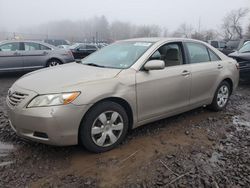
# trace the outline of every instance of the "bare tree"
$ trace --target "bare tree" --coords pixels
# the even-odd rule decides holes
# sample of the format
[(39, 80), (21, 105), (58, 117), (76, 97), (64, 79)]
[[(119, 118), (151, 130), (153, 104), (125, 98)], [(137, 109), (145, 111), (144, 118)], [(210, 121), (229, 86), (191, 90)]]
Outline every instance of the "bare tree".
[(245, 37), (249, 39), (250, 39), (250, 23), (249, 23), (246, 29)]
[(169, 32), (167, 28), (163, 28), (162, 35), (164, 37), (168, 37), (169, 36)]
[(180, 37), (191, 38), (192, 34), (194, 30), (192, 25), (189, 25), (185, 23), (181, 24), (178, 28), (173, 34), (174, 37)]
[(132, 25), (130, 23), (126, 22), (125, 22), (116, 21), (112, 23), (110, 27), (110, 31), (112, 40), (117, 40), (131, 38), (132, 34)]
[(191, 34), (191, 38), (194, 39), (201, 40), (205, 40), (205, 37), (203, 32), (196, 32), (198, 31), (194, 32), (195, 33)]
[(204, 32), (204, 39), (205, 41), (212, 40), (218, 38), (218, 36), (217, 31), (210, 29), (205, 31)]
[(156, 37), (160, 36), (161, 32), (161, 28), (159, 26), (155, 25), (146, 25), (142, 26), (136, 26), (136, 31), (134, 35), (132, 36), (135, 37)]
[(237, 39), (241, 39), (243, 38), (243, 34), (242, 21), (244, 17), (248, 14), (249, 10), (246, 8), (239, 8), (241, 9), (233, 10), (226, 15), (223, 20), (222, 29), (223, 35), (226, 40)]

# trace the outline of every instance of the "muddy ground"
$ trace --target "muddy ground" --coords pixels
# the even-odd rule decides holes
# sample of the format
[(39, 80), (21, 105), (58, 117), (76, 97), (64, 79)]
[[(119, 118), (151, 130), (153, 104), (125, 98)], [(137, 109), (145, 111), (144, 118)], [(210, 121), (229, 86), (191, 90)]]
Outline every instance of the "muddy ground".
[(224, 187), (250, 187), (250, 83), (241, 83), (237, 91), (233, 94), (227, 107), (224, 111), (216, 113), (203, 108), (198, 109), (170, 118), (146, 125), (130, 132), (126, 140), (117, 148), (111, 151), (101, 154), (93, 154), (86, 151), (79, 146), (65, 147), (54, 147), (23, 140), (17, 137), (14, 132), (10, 129), (7, 119), (5, 107), (5, 98), (8, 89), (11, 85), (20, 75), (5, 75), (0, 78), (0, 187), (98, 187), (192, 187), (209, 187), (213, 188)]

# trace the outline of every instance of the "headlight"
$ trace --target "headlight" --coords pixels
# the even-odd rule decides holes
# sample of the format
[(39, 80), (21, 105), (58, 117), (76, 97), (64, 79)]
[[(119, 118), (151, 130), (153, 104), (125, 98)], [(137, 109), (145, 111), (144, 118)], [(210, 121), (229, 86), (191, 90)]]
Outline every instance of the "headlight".
[(44, 95), (40, 95), (36, 97), (28, 104), (27, 108), (32, 107), (39, 107), (50, 106), (61, 105), (65, 105), (70, 103), (76, 99), (80, 94), (80, 92), (72, 92), (68, 93), (52, 94)]

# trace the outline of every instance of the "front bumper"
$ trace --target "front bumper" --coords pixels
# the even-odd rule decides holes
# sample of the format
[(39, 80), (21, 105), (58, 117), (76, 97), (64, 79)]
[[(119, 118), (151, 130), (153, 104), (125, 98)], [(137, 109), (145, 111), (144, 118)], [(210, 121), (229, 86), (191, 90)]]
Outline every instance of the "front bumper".
[(27, 102), (23, 101), (17, 106), (13, 106), (9, 103), (7, 98), (7, 108), (10, 123), (13, 129), (18, 136), (34, 141), (51, 145), (65, 146), (68, 145), (74, 145), (78, 144), (78, 132), (79, 128), (82, 118), (88, 109), (88, 105), (83, 105), (79, 106), (72, 104), (57, 106), (46, 107), (26, 108)]

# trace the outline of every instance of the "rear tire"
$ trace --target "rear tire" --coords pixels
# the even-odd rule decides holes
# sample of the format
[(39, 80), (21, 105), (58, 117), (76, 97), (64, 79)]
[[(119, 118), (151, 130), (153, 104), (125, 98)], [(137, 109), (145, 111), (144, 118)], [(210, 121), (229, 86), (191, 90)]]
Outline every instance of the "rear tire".
[(219, 111), (223, 110), (226, 106), (228, 102), (230, 95), (231, 88), (229, 83), (225, 81), (222, 81), (218, 87), (216, 91), (212, 102), (211, 105), (207, 106), (212, 110), (215, 111)]
[(63, 63), (59, 60), (55, 59), (50, 59), (52, 60), (49, 60), (46, 66), (49, 67), (57, 66)]
[(121, 143), (124, 139), (127, 133), (129, 123), (127, 114), (124, 108), (120, 105), (114, 102), (106, 101), (98, 104), (91, 109), (87, 113), (82, 122), (80, 126), (79, 133), (79, 140), (82, 145), (88, 150), (96, 153), (105, 152), (110, 150), (114, 148)]

